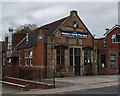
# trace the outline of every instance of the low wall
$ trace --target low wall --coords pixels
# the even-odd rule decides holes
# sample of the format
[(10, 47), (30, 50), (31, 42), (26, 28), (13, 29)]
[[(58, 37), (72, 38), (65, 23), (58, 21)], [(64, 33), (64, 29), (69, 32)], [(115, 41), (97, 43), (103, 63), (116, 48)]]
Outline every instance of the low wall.
[(35, 88), (45, 89), (52, 88), (54, 86), (52, 84), (48, 84), (40, 82), (33, 81), (21, 79), (17, 78), (9, 77), (5, 76), (5, 80), (6, 82), (10, 82), (13, 83), (27, 86), (29, 89), (37, 89)]

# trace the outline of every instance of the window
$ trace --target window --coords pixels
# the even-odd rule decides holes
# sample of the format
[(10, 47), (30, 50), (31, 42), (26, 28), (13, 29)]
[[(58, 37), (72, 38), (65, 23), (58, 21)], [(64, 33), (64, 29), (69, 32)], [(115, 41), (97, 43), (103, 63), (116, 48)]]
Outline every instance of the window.
[(113, 55), (113, 53), (110, 57), (110, 63), (111, 67), (110, 65), (111, 68), (115, 68), (116, 62), (116, 55)]
[(118, 53), (118, 56), (120, 56), (120, 50)]
[(101, 57), (101, 68), (105, 68), (106, 66), (106, 58), (105, 54), (102, 54)]
[(89, 50), (84, 50), (84, 65), (91, 65), (91, 51)]
[(19, 53), (19, 66), (21, 66), (21, 53)]
[(106, 47), (106, 39), (104, 39), (104, 47)]
[(73, 66), (73, 48), (70, 48), (70, 66)]
[(9, 58), (7, 60), (7, 66), (10, 67), (11, 65), (12, 60), (13, 59)]
[(115, 34), (113, 35), (112, 36), (112, 43), (120, 43), (120, 34)]
[(64, 65), (64, 48), (60, 47), (61, 48), (57, 48), (57, 65)]
[(28, 54), (26, 50), (25, 53), (25, 66), (28, 66)]
[(30, 50), (29, 53), (30, 54), (29, 57), (30, 62), (30, 66), (32, 66), (32, 50)]
[(2, 58), (3, 56), (2, 61), (2, 65), (5, 66), (5, 53), (3, 53), (3, 54)]

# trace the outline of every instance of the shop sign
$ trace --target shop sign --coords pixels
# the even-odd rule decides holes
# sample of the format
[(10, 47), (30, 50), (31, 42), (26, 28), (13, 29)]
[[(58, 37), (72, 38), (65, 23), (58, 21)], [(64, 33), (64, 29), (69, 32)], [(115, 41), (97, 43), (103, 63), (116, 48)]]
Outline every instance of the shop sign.
[(86, 33), (78, 32), (72, 31), (74, 32), (68, 32), (62, 31), (62, 35), (64, 36), (71, 37), (76, 37), (83, 38), (87, 38), (87, 34)]

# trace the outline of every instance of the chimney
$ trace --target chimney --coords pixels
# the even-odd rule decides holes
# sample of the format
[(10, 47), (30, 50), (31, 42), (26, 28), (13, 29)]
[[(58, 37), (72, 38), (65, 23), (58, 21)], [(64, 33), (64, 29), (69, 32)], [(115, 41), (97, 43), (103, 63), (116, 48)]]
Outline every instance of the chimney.
[(106, 30), (107, 33), (109, 30), (109, 28), (104, 29)]
[(11, 27), (9, 27), (9, 31), (8, 44), (8, 49), (11, 50), (12, 50), (12, 40), (13, 32), (13, 28)]
[(76, 10), (72, 10), (71, 12), (70, 10), (70, 15), (72, 16), (76, 16), (77, 15), (77, 11)]
[(28, 33), (26, 33), (26, 44), (28, 41)]
[(28, 27), (24, 27), (25, 30), (28, 30), (30, 28)]

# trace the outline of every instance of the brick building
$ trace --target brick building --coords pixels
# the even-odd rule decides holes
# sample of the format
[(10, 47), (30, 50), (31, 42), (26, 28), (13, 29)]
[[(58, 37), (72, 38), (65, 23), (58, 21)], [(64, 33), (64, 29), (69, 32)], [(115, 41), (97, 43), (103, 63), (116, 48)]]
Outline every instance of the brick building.
[(4, 78), (4, 73), (5, 61), (5, 42), (4, 41), (0, 41), (0, 79)]
[[(86, 75), (97, 74), (97, 45), (96, 41), (90, 32), (82, 21), (77, 14), (77, 11), (74, 10), (70, 12), (70, 15), (57, 21), (51, 23), (40, 27), (36, 29), (31, 32), (27, 32), (27, 31), (23, 34), (20, 33), (11, 35), (12, 33), (12, 29), (8, 30), (11, 32), (8, 38), (6, 38), (6, 52), (5, 50), (6, 54), (5, 53), (6, 59), (5, 66), (6, 70), (5, 75), (7, 76), (11, 76), (20, 78), (27, 77), (25, 78), (42, 77), (50, 77), (54, 74), (52, 73), (55, 72), (57, 76), (67, 76)], [(25, 29), (23, 30), (27, 30), (29, 29)], [(12, 35), (12, 39), (10, 39), (11, 37)]]
[(107, 29), (105, 34), (103, 35), (106, 37), (98, 39), (97, 41), (97, 45), (99, 52), (98, 61), (99, 59), (99, 74), (116, 74), (120, 73), (120, 25), (116, 25), (110, 29)]

